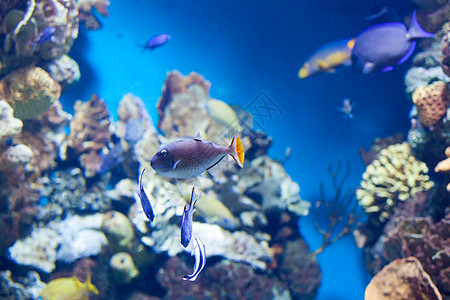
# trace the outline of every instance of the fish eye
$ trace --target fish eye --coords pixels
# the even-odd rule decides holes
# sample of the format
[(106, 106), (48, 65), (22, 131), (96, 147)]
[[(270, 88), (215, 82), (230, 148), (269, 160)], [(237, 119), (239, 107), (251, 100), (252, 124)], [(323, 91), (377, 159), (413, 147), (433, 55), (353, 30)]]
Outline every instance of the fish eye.
[(162, 149), (160, 152), (160, 153), (163, 157), (167, 156), (168, 152), (166, 149)]

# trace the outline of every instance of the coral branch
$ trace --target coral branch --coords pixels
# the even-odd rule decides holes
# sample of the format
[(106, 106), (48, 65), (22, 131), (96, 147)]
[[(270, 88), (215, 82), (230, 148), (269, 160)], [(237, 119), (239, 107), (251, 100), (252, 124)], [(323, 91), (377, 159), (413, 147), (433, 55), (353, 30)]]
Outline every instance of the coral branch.
[[(326, 197), (323, 183), (320, 184), (320, 200), (317, 200), (314, 206), (313, 215), (314, 228), (323, 236), (323, 240), (322, 244), (318, 249), (314, 251), (316, 255), (320, 253), (328, 246), (334, 243), (346, 234), (351, 232), (353, 226), (360, 216), (357, 203), (354, 199), (355, 193), (349, 187), (345, 193), (343, 193), (343, 188), (350, 173), (350, 166), (348, 161), (344, 171), (342, 168), (342, 163), (339, 159), (334, 169), (333, 164), (329, 164), (328, 171), (332, 179), (332, 184), (335, 194), (332, 199), (327, 199)], [(328, 221), (328, 228), (324, 229), (320, 227), (318, 220), (318, 215), (322, 212)], [(335, 228), (343, 226), (340, 231)], [(341, 176), (341, 172), (345, 172)]]
[(18, 23), (14, 31), (13, 37), (15, 40), (17, 36), (20, 31), (20, 30), (30, 19), (34, 11), (35, 7), (35, 0), (30, 0), (30, 3), (25, 14), (23, 19)]

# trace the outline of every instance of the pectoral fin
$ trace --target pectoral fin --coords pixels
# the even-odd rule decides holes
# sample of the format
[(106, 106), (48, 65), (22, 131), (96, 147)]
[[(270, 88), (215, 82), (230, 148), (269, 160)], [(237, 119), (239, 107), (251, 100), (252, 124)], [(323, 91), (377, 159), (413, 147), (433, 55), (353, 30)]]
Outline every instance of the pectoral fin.
[(172, 167), (174, 171), (181, 160), (177, 160), (173, 165)]

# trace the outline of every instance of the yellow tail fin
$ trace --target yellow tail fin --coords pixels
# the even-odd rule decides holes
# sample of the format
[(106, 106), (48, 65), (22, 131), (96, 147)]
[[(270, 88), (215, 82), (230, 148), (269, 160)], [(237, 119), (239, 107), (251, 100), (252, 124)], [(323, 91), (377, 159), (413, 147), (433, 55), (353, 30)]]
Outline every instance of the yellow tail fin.
[(231, 149), (232, 147), (233, 153), (232, 151), (231, 155), (236, 162), (241, 168), (243, 167), (244, 159), (244, 150), (241, 142), (239, 137), (235, 134), (232, 139), (230, 146)]

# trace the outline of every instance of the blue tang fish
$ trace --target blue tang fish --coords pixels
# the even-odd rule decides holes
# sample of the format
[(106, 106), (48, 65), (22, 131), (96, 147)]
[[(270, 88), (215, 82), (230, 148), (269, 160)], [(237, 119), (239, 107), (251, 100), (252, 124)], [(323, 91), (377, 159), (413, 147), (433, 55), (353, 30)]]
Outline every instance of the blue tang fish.
[(306, 61), (298, 72), (298, 76), (301, 78), (305, 78), (318, 73), (323, 72), (334, 72), (336, 68), (344, 66), (351, 66), (351, 53), (354, 43), (354, 39), (344, 39), (336, 41), (327, 44), (320, 48)]
[(189, 244), (192, 238), (193, 213), (195, 212), (195, 208), (194, 207), (196, 203), (199, 196), (199, 194), (194, 200), (195, 187), (193, 187), (192, 190), (190, 201), (190, 203), (185, 205), (181, 223), (181, 244), (186, 248)]
[(192, 274), (184, 276), (183, 280), (195, 281), (198, 276), (204, 267), (206, 263), (206, 248), (202, 241), (200, 239), (196, 234), (193, 234), (194, 240), (195, 246), (194, 244), (194, 249), (191, 255), (194, 255), (195, 259), (195, 263)]
[(365, 74), (377, 72), (382, 72), (391, 71), (394, 67), (406, 61), (412, 54), (415, 48), (416, 43), (415, 39), (422, 38), (432, 38), (434, 35), (423, 30), (418, 23), (416, 17), (416, 12), (414, 11), (409, 29), (402, 23), (383, 23), (372, 26), (365, 30), (356, 38), (354, 46), (352, 50), (352, 61), (354, 69), (358, 72)]
[(163, 146), (156, 153), (151, 160), (151, 167), (158, 173), (165, 176), (175, 178), (192, 178), (197, 176), (207, 170), (212, 173), (214, 169), (226, 155), (231, 155), (239, 166), (243, 168), (244, 156), (244, 152), (242, 144), (239, 138), (235, 133), (229, 147), (225, 147), (208, 141), (202, 140), (198, 133), (195, 138), (176, 141)]
[(143, 51), (145, 51), (147, 49), (154, 50), (154, 49), (162, 46), (167, 43), (167, 42), (170, 38), (170, 35), (166, 34), (162, 34), (154, 36), (143, 46)]

